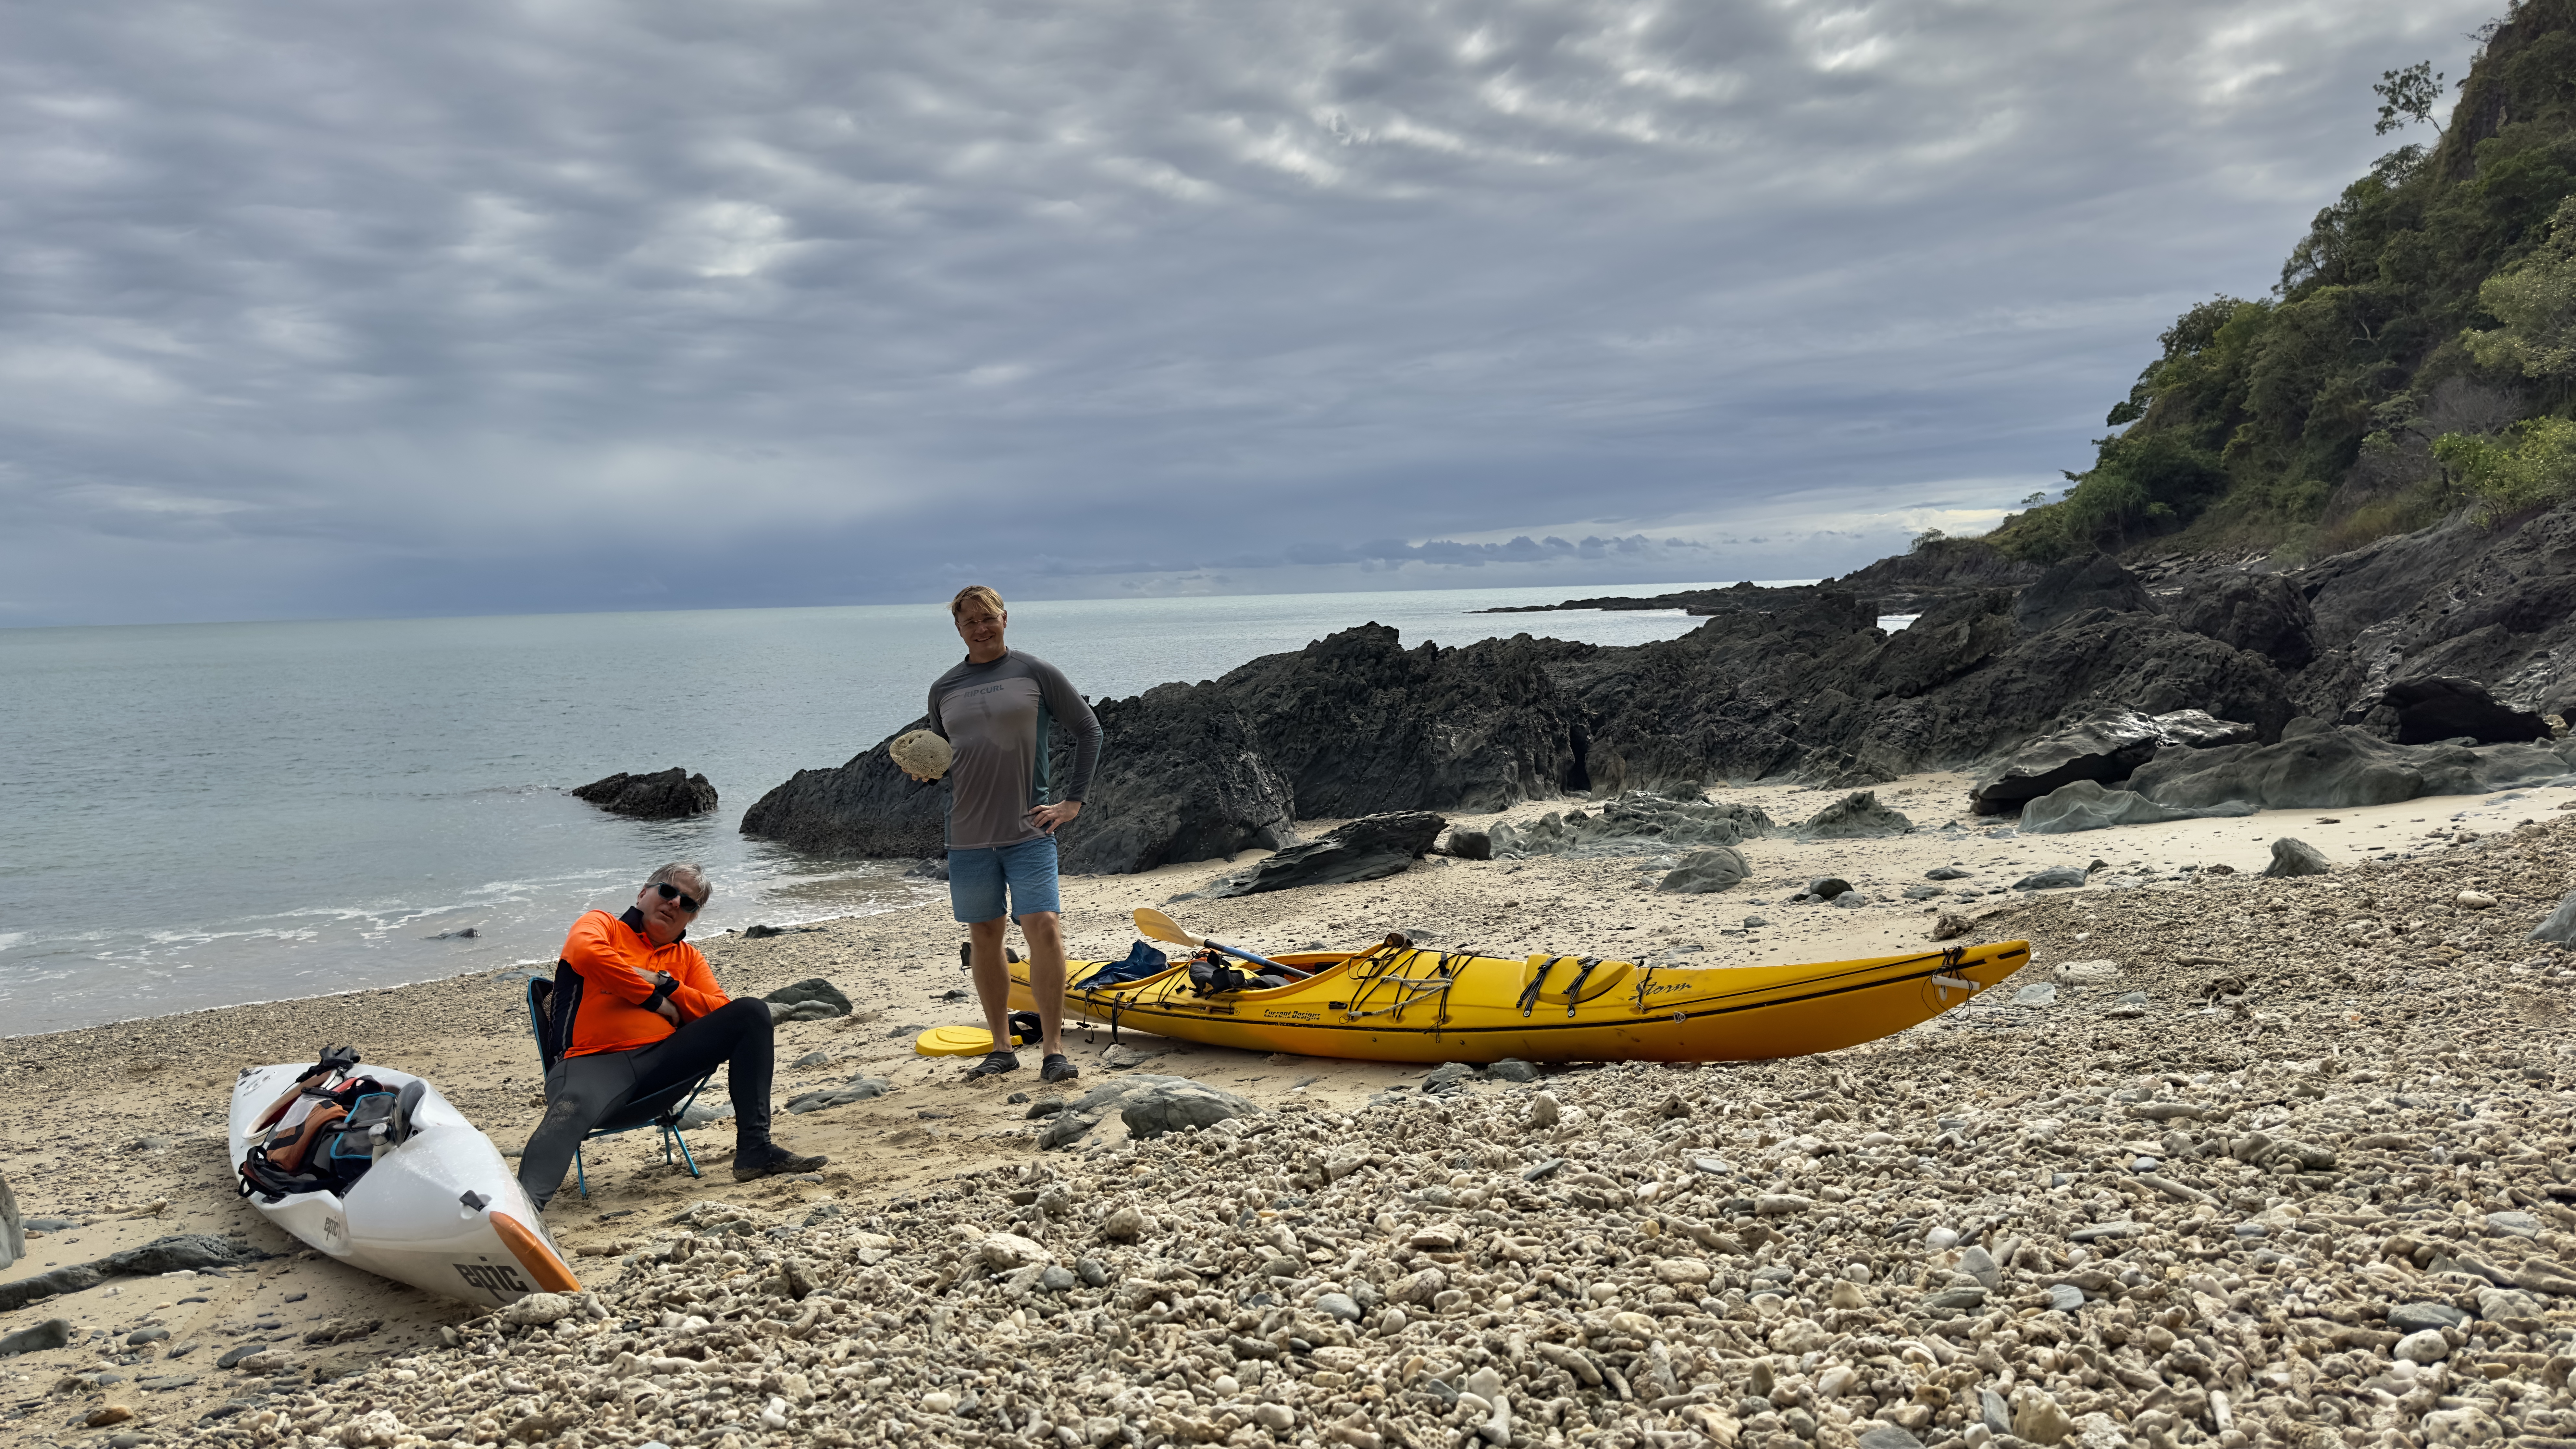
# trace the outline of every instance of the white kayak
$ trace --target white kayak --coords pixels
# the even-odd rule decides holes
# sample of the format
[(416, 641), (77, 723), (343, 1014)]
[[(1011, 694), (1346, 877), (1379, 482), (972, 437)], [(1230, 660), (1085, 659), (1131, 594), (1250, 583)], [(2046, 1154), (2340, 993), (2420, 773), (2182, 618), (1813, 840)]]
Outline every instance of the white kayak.
[[(319, 1076), (314, 1062), (243, 1068), (231, 1096), (229, 1150), (238, 1178), (249, 1155), (332, 1102), (308, 1089), (281, 1112), (272, 1110), (309, 1075), (311, 1088), (328, 1089), (371, 1077), (384, 1088), (384, 1100), (351, 1111), (350, 1121), (369, 1115), (388, 1118), (370, 1133), (353, 1129), (324, 1185), (280, 1193), (246, 1190), (249, 1203), (286, 1232), (343, 1263), (438, 1295), (486, 1305), (504, 1305), (535, 1292), (577, 1292), (580, 1285), (551, 1241), (541, 1216), (492, 1142), (422, 1078), (376, 1064), (357, 1064), (353, 1053), (324, 1059), (334, 1069)], [(351, 1159), (372, 1152), (372, 1161), (358, 1168)]]

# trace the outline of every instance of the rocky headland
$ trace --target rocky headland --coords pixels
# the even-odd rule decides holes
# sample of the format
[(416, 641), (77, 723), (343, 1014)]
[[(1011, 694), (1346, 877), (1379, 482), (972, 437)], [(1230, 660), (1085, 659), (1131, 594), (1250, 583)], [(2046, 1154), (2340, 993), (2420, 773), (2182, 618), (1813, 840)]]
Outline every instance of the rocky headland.
[[(1979, 811), (2008, 814), (2070, 782), (2139, 786), (2105, 818), (2163, 818), (2146, 809), (2340, 805), (2485, 789), (2565, 774), (2563, 714), (2576, 693), (2576, 512), (2563, 507), (2491, 527), (2464, 517), (2286, 572), (2262, 558), (2177, 557), (2129, 565), (2098, 553), (2037, 570), (1967, 546), (1886, 561), (1824, 586), (1726, 589), (1704, 625), (1675, 640), (1619, 648), (1520, 636), (1454, 648), (1406, 647), (1393, 630), (1371, 624), (1249, 663), (1217, 680), (1098, 703), (1110, 743), (1086, 813), (1063, 836), (1068, 871), (1122, 874), (1292, 843), (1297, 821), (1402, 811), (1491, 812), (1536, 799), (1695, 794), (1708, 786), (1778, 779), (1856, 789), (1928, 769), (1971, 771)], [(819, 853), (904, 858), (938, 853), (942, 793), (896, 770), (881, 743), (838, 768), (802, 771), (746, 814), (744, 832)], [(2061, 822), (2103, 815), (2090, 799), (2042, 812)], [(1921, 615), (1893, 633), (1876, 624), (1900, 599)]]

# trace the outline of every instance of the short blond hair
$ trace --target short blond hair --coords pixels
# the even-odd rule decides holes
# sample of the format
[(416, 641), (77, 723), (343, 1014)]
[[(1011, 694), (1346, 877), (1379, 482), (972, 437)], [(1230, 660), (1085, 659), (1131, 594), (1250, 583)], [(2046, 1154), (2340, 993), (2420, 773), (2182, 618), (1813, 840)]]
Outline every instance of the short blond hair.
[(951, 606), (952, 619), (958, 617), (969, 603), (987, 604), (996, 615), (1006, 615), (1007, 609), (1005, 603), (995, 590), (986, 585), (974, 584), (961, 589), (952, 599)]

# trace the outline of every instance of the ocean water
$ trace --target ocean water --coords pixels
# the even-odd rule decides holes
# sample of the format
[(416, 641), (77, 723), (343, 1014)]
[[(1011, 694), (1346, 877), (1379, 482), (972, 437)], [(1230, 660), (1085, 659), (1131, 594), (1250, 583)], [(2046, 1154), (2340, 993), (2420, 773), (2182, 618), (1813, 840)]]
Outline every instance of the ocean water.
[[(740, 836), (742, 811), (799, 768), (838, 765), (920, 714), (928, 682), (963, 652), (939, 605), (337, 622), (0, 630), (0, 1036), (49, 1031), (185, 1010), (380, 986), (552, 958), (570, 921), (589, 906), (622, 909), (653, 865), (680, 856), (704, 861), (719, 888), (697, 931), (945, 905), (945, 888), (902, 879), (907, 863), (816, 859)], [(1700, 622), (1674, 611), (1480, 616), (1470, 611), (1565, 598), (1552, 588), (1020, 603), (1009, 642), (1057, 663), (1092, 698), (1127, 696), (1164, 681), (1211, 679), (1247, 661), (1371, 619), (1449, 646), (1524, 631), (1615, 645), (1676, 636)], [(598, 777), (678, 766), (706, 773), (722, 795), (719, 811), (690, 821), (642, 823), (608, 816), (562, 792)]]

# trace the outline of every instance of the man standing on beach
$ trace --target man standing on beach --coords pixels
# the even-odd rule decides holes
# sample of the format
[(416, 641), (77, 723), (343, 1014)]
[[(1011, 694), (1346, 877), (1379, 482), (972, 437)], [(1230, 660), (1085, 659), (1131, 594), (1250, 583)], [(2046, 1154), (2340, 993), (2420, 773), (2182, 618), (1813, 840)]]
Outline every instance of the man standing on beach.
[[(1061, 671), (1034, 656), (1005, 647), (1008, 614), (1002, 598), (989, 587), (972, 584), (951, 599), (952, 621), (968, 649), (965, 659), (934, 681), (928, 696), (929, 727), (952, 745), (946, 837), (953, 916), (969, 927), (972, 977), (995, 1047), (967, 1076), (995, 1076), (1018, 1068), (1008, 1024), (1010, 983), (1003, 942), (1010, 920), (1018, 920), (1029, 947), (1030, 985), (1042, 1023), (1042, 1081), (1053, 1083), (1079, 1076), (1060, 1044), (1067, 962), (1060, 925), (1056, 829), (1078, 817), (1099, 755), (1103, 732), (1092, 710)], [(1050, 726), (1059, 720), (1077, 734), (1076, 758), (1058, 799), (1049, 801), (1048, 754)]]
[(547, 1111), (522, 1153), (519, 1180), (540, 1209), (553, 1197), (587, 1132), (627, 1107), (699, 1080), (724, 1064), (737, 1121), (733, 1177), (742, 1180), (816, 1170), (828, 1159), (791, 1152), (770, 1141), (774, 1029), (769, 1003), (757, 998), (730, 999), (717, 983), (701, 952), (683, 940), (688, 925), (711, 897), (711, 886), (699, 865), (675, 861), (656, 870), (622, 916), (592, 909), (576, 922), (562, 948), (546, 1031), (559, 1056), (545, 1078)]

